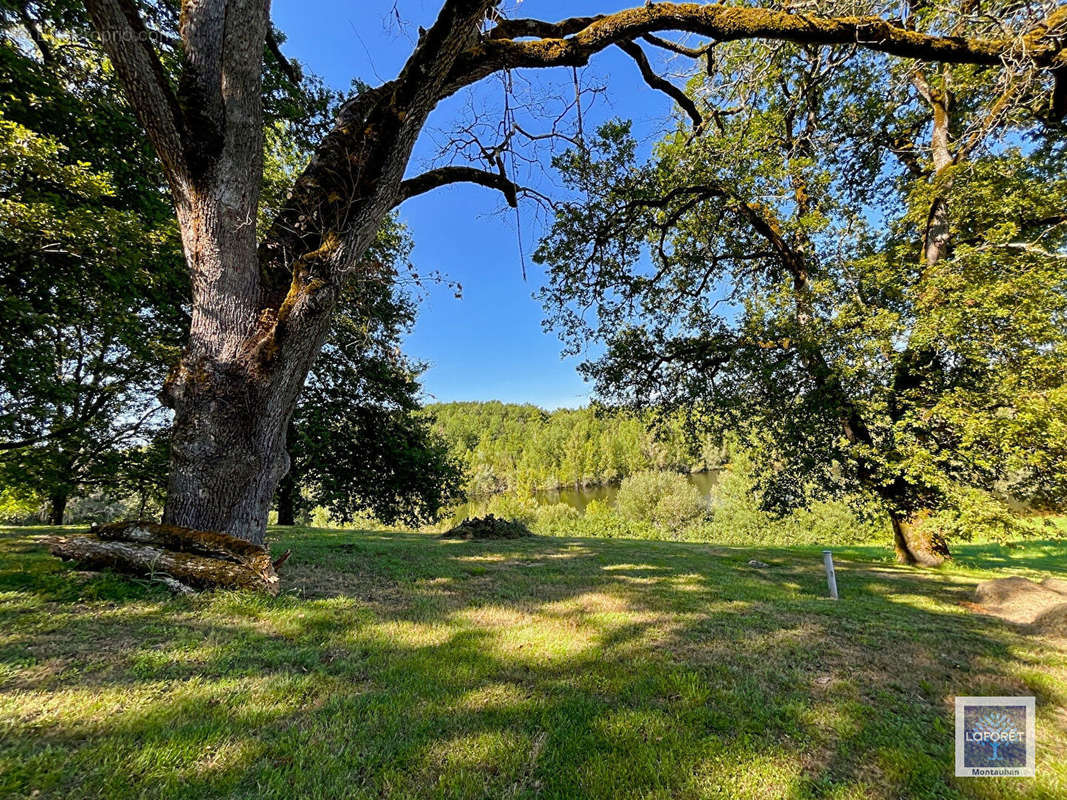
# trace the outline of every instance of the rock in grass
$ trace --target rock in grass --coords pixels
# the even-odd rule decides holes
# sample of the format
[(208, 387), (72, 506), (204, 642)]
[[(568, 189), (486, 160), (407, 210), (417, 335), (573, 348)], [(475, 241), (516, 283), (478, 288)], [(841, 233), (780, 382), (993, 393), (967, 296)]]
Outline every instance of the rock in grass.
[(518, 521), (498, 518), (491, 513), (483, 517), (469, 518), (440, 536), (443, 539), (480, 540), (492, 540), (515, 539), (534, 535), (524, 524)]
[(268, 549), (221, 532), (202, 531), (141, 521), (131, 521), (102, 526), (84, 534), (56, 537), (51, 540), (50, 552), (64, 559), (75, 561), (85, 569), (110, 569), (138, 576), (159, 579), (173, 590), (225, 588), (258, 590), (274, 595), (278, 594), (279, 582)]
[(1046, 612), (1057, 606), (1065, 603), (1065, 596), (1051, 586), (1042, 585), (1023, 577), (1015, 576), (981, 582), (975, 589), (975, 602), (994, 615), (1014, 622), (1028, 624), (1034, 622)]
[(1063, 602), (1044, 611), (1035, 618), (1031, 624), (1031, 628), (1038, 633), (1067, 639), (1067, 602)]
[(747, 565), (751, 567), (761, 569), (768, 568), (770, 564), (754, 559), (747, 561)]

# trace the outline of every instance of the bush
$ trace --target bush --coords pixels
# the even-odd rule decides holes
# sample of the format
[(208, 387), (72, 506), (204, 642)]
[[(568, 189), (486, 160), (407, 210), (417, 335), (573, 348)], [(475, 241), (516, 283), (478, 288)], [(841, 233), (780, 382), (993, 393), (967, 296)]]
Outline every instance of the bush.
[(729, 466), (721, 472), (713, 496), (711, 522), (703, 526), (700, 538), (725, 544), (790, 546), (815, 544), (826, 545), (856, 544), (875, 541), (881, 543), (892, 541), (885, 514), (876, 515), (873, 508), (860, 513), (856, 508), (861, 505), (855, 497), (852, 502), (841, 500), (815, 501), (808, 507), (780, 517), (760, 509), (760, 498), (754, 487), (749, 456), (739, 451)]
[(573, 535), (577, 524), (581, 517), (580, 511), (565, 503), (555, 503), (536, 507), (534, 514), (534, 519), (531, 526), (536, 532), (545, 535)]
[(700, 490), (690, 484), (684, 476), (676, 473), (647, 471), (635, 473), (622, 482), (617, 498), (617, 506), (620, 516), (625, 520), (638, 523), (645, 522), (661, 529), (678, 530), (707, 516), (708, 506)]
[(34, 493), (26, 489), (14, 487), (5, 487), (0, 492), (0, 524), (10, 524), (19, 525), (32, 524), (40, 521), (37, 517), (42, 503), (41, 499)]
[(531, 497), (512, 494), (501, 494), (492, 496), (487, 504), (486, 513), (497, 517), (514, 520), (528, 526), (534, 523), (538, 508), (536, 503)]

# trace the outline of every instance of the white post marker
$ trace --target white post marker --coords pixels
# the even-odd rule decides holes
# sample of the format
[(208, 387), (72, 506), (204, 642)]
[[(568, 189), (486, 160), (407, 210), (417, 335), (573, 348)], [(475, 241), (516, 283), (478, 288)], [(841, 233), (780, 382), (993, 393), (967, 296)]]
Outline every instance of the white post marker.
[(839, 600), (835, 572), (832, 557), (832, 551), (828, 550), (823, 550), (823, 557), (827, 578), (830, 597), (835, 600)]

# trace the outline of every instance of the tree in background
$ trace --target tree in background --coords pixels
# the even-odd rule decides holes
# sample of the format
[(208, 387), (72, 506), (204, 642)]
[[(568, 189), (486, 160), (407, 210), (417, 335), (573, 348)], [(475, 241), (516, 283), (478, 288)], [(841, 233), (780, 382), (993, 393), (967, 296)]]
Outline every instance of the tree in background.
[(546, 411), (538, 407), (489, 401), (438, 404), (427, 407), (434, 419), (434, 428), (448, 443), (452, 456), (464, 465), (469, 495), (484, 495), (511, 491), (523, 494), (538, 490), (613, 484), (634, 473), (645, 470), (692, 472), (720, 467), (727, 454), (713, 437), (694, 437), (686, 419), (691, 409), (663, 420), (625, 412), (611, 412), (595, 407)]
[(449, 455), (446, 443), (431, 429), (433, 418), (421, 412), (419, 374), (423, 368), (407, 359), (400, 350), (400, 341), (415, 322), (416, 304), (398, 285), (399, 265), (406, 262), (412, 245), (405, 228), (390, 218), (367, 257), (378, 265), (379, 273), (346, 287), (326, 342), (311, 371), (289, 427), (287, 443), (291, 469), (278, 487), (278, 524), (294, 524), (297, 512), (324, 505), (333, 520), (348, 522), (364, 512), (387, 524), (400, 522), (413, 526), (434, 519), (442, 508), (461, 499), (462, 466)]
[(69, 497), (79, 492), (117, 489), (130, 451), (142, 447), (166, 419), (155, 396), (170, 364), (177, 360), (183, 330), (187, 325), (185, 268), (168, 195), (154, 155), (123, 98), (108, 81), (100, 52), (79, 46), (79, 35), (88, 35), (88, 23), (69, 7), (22, 4), (0, 8), (0, 343), (0, 485), (28, 489), (47, 506), (48, 520), (61, 524)]
[[(1046, 127), (1048, 108), (1034, 73), (1004, 75), (996, 82), (981, 68), (961, 67), (926, 73), (914, 64), (844, 49), (738, 42), (688, 50), (707, 64), (680, 102), (699, 123), (663, 141), (651, 163), (639, 166), (627, 125), (607, 125), (590, 148), (577, 148), (557, 163), (582, 200), (563, 206), (537, 257), (551, 267), (551, 285), (543, 297), (565, 339), (576, 345), (591, 334), (609, 343), (607, 355), (583, 367), (604, 397), (627, 406), (672, 408), (694, 404), (717, 409), (714, 419), (758, 447), (763, 506), (782, 512), (858, 486), (879, 499), (891, 518), (899, 559), (910, 563), (939, 564), (947, 535), (1009, 515), (989, 491), (1062, 507), (1067, 487), (1067, 324), (1067, 219), (1061, 127)], [(923, 10), (910, 21), (926, 27), (964, 24)], [(592, 325), (581, 314), (591, 306), (599, 313)]]

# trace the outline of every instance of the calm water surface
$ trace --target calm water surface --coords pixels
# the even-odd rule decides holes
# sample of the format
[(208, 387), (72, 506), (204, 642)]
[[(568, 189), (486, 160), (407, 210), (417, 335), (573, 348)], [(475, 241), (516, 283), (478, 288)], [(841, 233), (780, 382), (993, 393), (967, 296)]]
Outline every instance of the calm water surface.
[[(583, 513), (587, 505), (594, 500), (598, 500), (608, 505), (614, 505), (619, 489), (618, 484), (612, 485), (537, 491), (533, 496), (534, 501), (540, 505), (548, 505), (563, 503), (572, 507)], [(706, 498), (710, 497), (719, 477), (719, 470), (687, 474), (685, 477), (688, 483), (698, 488)], [(454, 517), (458, 519), (485, 515), (492, 498), (487, 496), (470, 499), (465, 505), (457, 507)]]

